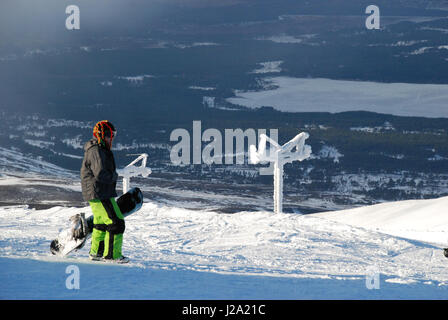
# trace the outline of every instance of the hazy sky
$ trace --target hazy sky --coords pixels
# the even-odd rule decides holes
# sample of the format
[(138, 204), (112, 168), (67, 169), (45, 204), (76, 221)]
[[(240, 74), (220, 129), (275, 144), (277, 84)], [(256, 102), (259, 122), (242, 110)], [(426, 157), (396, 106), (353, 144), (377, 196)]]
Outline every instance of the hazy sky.
[(155, 17), (160, 16), (164, 11), (157, 0), (93, 0), (0, 0), (0, 40), (3, 40), (0, 46), (5, 45), (7, 41), (18, 41), (20, 37), (32, 37), (45, 39), (60, 35), (64, 35), (65, 30), (65, 22), (68, 16), (65, 11), (69, 5), (76, 5), (80, 8), (81, 22), (81, 28), (80, 32), (89, 32), (96, 29), (101, 30), (111, 31), (136, 27), (145, 28), (145, 22), (151, 22)]

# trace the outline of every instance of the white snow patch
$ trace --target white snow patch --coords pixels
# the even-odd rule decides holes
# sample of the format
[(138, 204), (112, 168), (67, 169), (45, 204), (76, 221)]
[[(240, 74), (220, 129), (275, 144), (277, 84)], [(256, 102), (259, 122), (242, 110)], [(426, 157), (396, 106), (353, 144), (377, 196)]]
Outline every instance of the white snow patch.
[(389, 158), (400, 160), (404, 159), (406, 157), (402, 154), (390, 154), (381, 152), (380, 154)]
[(25, 142), (30, 145), (36, 147), (43, 149), (47, 149), (52, 146), (54, 146), (55, 143), (53, 142), (38, 140), (24, 139), (24, 143)]
[(89, 128), (89, 129), (93, 128), (94, 124), (93, 122), (88, 122), (72, 120), (62, 119), (49, 119), (45, 125), (47, 127), (71, 127), (85, 129)]
[(432, 157), (430, 157), (429, 156), (428, 161), (439, 161), (448, 160), (448, 157), (444, 157), (438, 154), (436, 154)]
[(118, 143), (114, 145), (113, 149), (119, 151), (125, 150), (144, 149), (165, 149), (169, 150), (170, 146), (168, 144), (158, 143), (138, 143), (135, 141), (133, 141), (132, 144), (124, 144)]
[(282, 71), (281, 67), (279, 66), (284, 62), (282, 61), (267, 61), (269, 62), (265, 62), (259, 63), (260, 67), (261, 68), (256, 69), (250, 73), (260, 74), (271, 73), (278, 73)]
[(24, 134), (28, 136), (39, 137), (45, 137), (47, 133), (45, 132), (47, 131), (25, 131)]
[(203, 105), (206, 107), (211, 108), (215, 108), (215, 97), (204, 96), (203, 99)]
[(296, 38), (296, 37), (284, 34), (281, 34), (281, 35), (265, 37), (260, 37), (256, 38), (256, 40), (267, 41), (271, 41), (276, 43), (289, 44), (299, 44), (303, 42), (303, 39), (301, 38)]
[(101, 85), (107, 87), (111, 87), (113, 84), (113, 82), (109, 81), (104, 81), (100, 82)]
[(1, 56), (0, 55), (0, 60), (1, 62), (14, 61), (18, 59), (18, 58), (16, 54), (7, 54), (9, 55)]
[(82, 135), (79, 135), (74, 138), (67, 138), (62, 140), (63, 143), (70, 147), (74, 149), (83, 149), (83, 146)]
[(427, 42), (427, 40), (413, 40), (409, 41), (398, 41), (390, 46), (394, 47), (403, 47), (412, 46), (423, 42)]
[(216, 88), (214, 87), (209, 87), (193, 86), (189, 86), (189, 89), (196, 90), (211, 91), (216, 90)]
[(150, 78), (154, 78), (154, 76), (150, 75), (138, 75), (136, 76), (117, 76), (118, 79), (127, 81), (134, 85), (141, 85), (145, 79)]
[(444, 28), (427, 27), (426, 27), (421, 27), (420, 30), (423, 30), (436, 31), (444, 33), (448, 33), (448, 29)]
[(436, 48), (440, 50), (448, 50), (448, 45), (440, 45), (442, 46), (432, 47), (423, 47), (413, 51), (413, 52), (409, 53), (412, 55), (418, 55), (423, 54), (432, 49), (434, 49)]
[(351, 127), (350, 130), (352, 131), (356, 131), (370, 133), (381, 133), (387, 131), (394, 131), (396, 130), (390, 122), (386, 121), (383, 125), (374, 127)]
[(181, 49), (184, 49), (196, 47), (213, 46), (219, 46), (219, 44), (218, 43), (210, 42), (193, 42), (195, 43), (187, 44), (174, 44), (174, 47)]
[(411, 52), (410, 54), (413, 55), (420, 55), (424, 53), (433, 48), (434, 47), (423, 47), (418, 49), (417, 49)]
[(324, 145), (321, 149), (317, 154), (312, 154), (309, 159), (321, 159), (326, 158), (333, 159), (334, 164), (335, 163), (339, 163), (339, 159), (344, 156), (344, 155), (339, 152), (334, 146), (330, 146)]
[(76, 159), (83, 159), (83, 157), (78, 155), (69, 154), (65, 153), (57, 152), (57, 154), (65, 157)]

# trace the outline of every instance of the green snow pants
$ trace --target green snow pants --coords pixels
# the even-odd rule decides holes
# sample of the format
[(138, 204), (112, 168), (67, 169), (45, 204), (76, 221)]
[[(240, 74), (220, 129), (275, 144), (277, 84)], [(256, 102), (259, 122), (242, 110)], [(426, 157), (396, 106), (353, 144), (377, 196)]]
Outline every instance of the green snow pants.
[(105, 200), (96, 199), (89, 201), (90, 206), (94, 217), (90, 255), (101, 256), (106, 259), (119, 259), (122, 255), (122, 247), (123, 235), (125, 228), (124, 218), (114, 198), (112, 198)]

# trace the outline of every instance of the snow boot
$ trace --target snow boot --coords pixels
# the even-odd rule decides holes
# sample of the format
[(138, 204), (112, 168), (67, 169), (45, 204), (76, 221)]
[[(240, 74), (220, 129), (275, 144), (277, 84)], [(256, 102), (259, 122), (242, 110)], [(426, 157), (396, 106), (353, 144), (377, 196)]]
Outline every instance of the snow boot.
[(129, 258), (122, 256), (120, 258), (114, 259), (102, 258), (102, 261), (112, 263), (124, 264), (129, 262), (130, 261)]
[(89, 259), (93, 261), (101, 261), (102, 259), (102, 255), (96, 254), (98, 255), (90, 254), (89, 255)]

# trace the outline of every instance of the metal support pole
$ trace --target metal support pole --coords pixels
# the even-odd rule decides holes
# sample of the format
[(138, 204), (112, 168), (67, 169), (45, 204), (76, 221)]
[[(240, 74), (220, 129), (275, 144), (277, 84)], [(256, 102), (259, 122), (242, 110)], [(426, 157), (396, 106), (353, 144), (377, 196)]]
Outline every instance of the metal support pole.
[(275, 162), (274, 163), (274, 213), (282, 213), (283, 201), (283, 164), (278, 161), (277, 161)]

